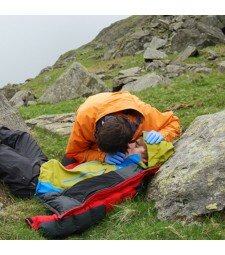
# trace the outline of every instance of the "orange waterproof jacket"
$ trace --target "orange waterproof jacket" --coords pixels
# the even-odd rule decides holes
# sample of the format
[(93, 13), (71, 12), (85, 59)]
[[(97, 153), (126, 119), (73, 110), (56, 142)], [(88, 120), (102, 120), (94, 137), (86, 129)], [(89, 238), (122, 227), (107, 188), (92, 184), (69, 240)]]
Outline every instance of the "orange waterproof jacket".
[(138, 111), (143, 116), (142, 120), (133, 137), (134, 140), (141, 136), (143, 131), (149, 131), (154, 130), (161, 133), (166, 141), (172, 141), (180, 135), (179, 119), (170, 111), (162, 113), (155, 108), (145, 103), (135, 96), (130, 94), (128, 91), (121, 91), (117, 92), (110, 92), (102, 93), (91, 96), (79, 107), (74, 125), (67, 145), (66, 154), (67, 157), (76, 159), (80, 163), (88, 161), (97, 160), (103, 163), (106, 154), (98, 149), (95, 138), (96, 125), (98, 120), (108, 114), (130, 109)]

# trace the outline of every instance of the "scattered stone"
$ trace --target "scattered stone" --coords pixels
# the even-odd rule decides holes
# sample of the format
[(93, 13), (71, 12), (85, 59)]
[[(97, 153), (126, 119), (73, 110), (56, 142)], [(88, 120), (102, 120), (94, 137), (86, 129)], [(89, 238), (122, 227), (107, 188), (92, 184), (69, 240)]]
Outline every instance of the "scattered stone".
[(166, 19), (158, 19), (158, 20), (162, 26), (163, 27), (166, 29), (169, 29), (170, 21)]
[(169, 73), (177, 73), (178, 75), (184, 72), (185, 71), (185, 67), (184, 67), (180, 65), (169, 64), (171, 65), (167, 65), (166, 68), (166, 72)]
[(159, 26), (159, 22), (155, 21), (157, 22), (152, 22), (151, 25), (152, 28), (157, 28)]
[(130, 77), (123, 76), (119, 76), (115, 78), (114, 82), (114, 86), (117, 86), (124, 85), (130, 82), (136, 81), (139, 77), (135, 76), (134, 77), (130, 76)]
[(37, 126), (38, 127), (43, 128), (51, 132), (53, 132), (64, 136), (69, 135), (72, 129), (73, 124), (75, 120), (75, 114), (73, 113), (69, 113), (67, 114), (63, 114), (43, 115), (36, 118), (27, 120), (26, 123), (29, 127), (33, 128)]
[(134, 91), (138, 91), (143, 90), (147, 88), (154, 87), (161, 84), (168, 84), (168, 82), (169, 80), (162, 77), (154, 73), (149, 73), (151, 74), (147, 74), (140, 77), (135, 81), (134, 82), (130, 82), (122, 87), (122, 90)]
[(208, 74), (212, 72), (212, 68), (203, 67), (199, 67), (195, 69), (194, 72), (197, 73), (201, 73)]
[(196, 217), (216, 211), (222, 211), (225, 207), (225, 159), (224, 155), (225, 147), (225, 110), (214, 114), (199, 116), (195, 120), (175, 144), (175, 153), (160, 169), (158, 173), (154, 176), (149, 185), (147, 199), (155, 201), (155, 205), (158, 211), (158, 219), (174, 219), (181, 218), (192, 219)]
[(210, 60), (214, 60), (218, 58), (218, 54), (215, 52), (211, 50), (208, 50), (207, 53), (207, 59)]
[(140, 50), (136, 52), (135, 51), (135, 55), (143, 54), (144, 52), (144, 50)]
[(206, 67), (206, 64), (203, 62), (199, 64), (185, 64), (186, 69), (189, 71), (193, 71), (198, 68), (201, 68)]
[(130, 39), (133, 40), (139, 40), (144, 37), (152, 34), (151, 31), (147, 30), (140, 29), (136, 31), (130, 35)]
[(37, 105), (37, 101), (28, 101), (27, 104), (27, 106)]
[(168, 55), (163, 52), (158, 50), (157, 50), (149, 48), (148, 47), (144, 53), (144, 57), (145, 61), (149, 61), (151, 62), (152, 60), (156, 60), (166, 58), (167, 56)]
[(8, 101), (3, 94), (0, 94), (0, 126), (5, 126), (11, 129), (19, 130), (29, 132), (29, 130), (23, 119), (16, 110), (16, 109), (12, 107), (10, 103)]
[(83, 66), (80, 63), (74, 62), (66, 72), (61, 75), (55, 83), (50, 87), (47, 90), (41, 97), (39, 100), (41, 102), (45, 102), (54, 103), (75, 98), (83, 97), (87, 97), (98, 93), (103, 92), (108, 90), (104, 83), (97, 75), (87, 72)]
[(105, 76), (104, 74), (98, 74), (100, 75), (96, 75), (102, 80), (106, 77)]
[(39, 75), (44, 74), (42, 73), (48, 72), (54, 69), (53, 68), (52, 66), (48, 66), (44, 68), (40, 71)]
[(205, 34), (213, 41), (215, 42), (213, 43), (225, 43), (225, 36), (221, 30), (222, 29), (220, 29), (216, 27), (205, 24), (201, 22), (197, 22), (197, 28), (198, 28), (200, 32)]
[(149, 63), (150, 62), (146, 62), (146, 70), (150, 71), (154, 71), (154, 70), (165, 67), (165, 63), (159, 60), (153, 60), (153, 61)]
[(28, 101), (35, 101), (36, 99), (35, 95), (30, 91), (24, 90), (20, 90), (22, 91), (19, 91), (11, 98), (9, 102), (10, 102), (10, 103), (13, 107), (18, 108), (22, 106), (27, 106)]
[(33, 80), (33, 78), (29, 78), (25, 80), (25, 83), (27, 83)]
[(198, 47), (198, 48), (202, 48), (209, 45), (206, 36), (202, 35), (201, 34), (198, 29), (179, 29), (178, 31), (174, 32), (172, 36), (171, 37), (171, 45), (170, 47), (172, 52), (176, 51), (179, 52), (183, 51), (184, 50), (189, 46)]
[(218, 68), (220, 72), (225, 72), (225, 61), (223, 61), (218, 64)]
[(177, 30), (182, 28), (183, 22), (181, 21), (182, 22), (178, 22), (170, 25), (170, 30), (174, 31), (178, 31)]
[(76, 52), (73, 50), (67, 52), (63, 54), (62, 54), (52, 67), (55, 68), (59, 68), (66, 67), (70, 64), (76, 60)]
[(145, 43), (144, 45), (144, 49), (148, 48), (157, 50), (158, 49), (159, 49), (166, 45), (167, 41), (167, 40), (159, 38), (159, 37), (154, 36), (152, 39), (153, 40), (149, 43)]
[(104, 60), (109, 60), (116, 51), (116, 50), (117, 49), (114, 48), (110, 49), (106, 52), (105, 52), (104, 56)]
[(134, 67), (132, 68), (131, 68), (124, 70), (119, 71), (119, 74), (121, 74), (127, 77), (130, 76), (134, 76), (140, 73), (141, 72), (141, 68), (139, 67)]
[(173, 78), (178, 76), (186, 71), (186, 67), (185, 64), (175, 63), (177, 64), (173, 63), (175, 64), (171, 63), (173, 64), (167, 64), (169, 65), (164, 64), (164, 67), (162, 67), (159, 69), (163, 75), (167, 78)]
[(173, 62), (176, 63), (183, 62), (185, 60), (189, 57), (195, 56), (199, 56), (197, 55), (199, 54), (197, 48), (192, 46), (188, 46), (184, 51), (180, 53), (176, 60)]

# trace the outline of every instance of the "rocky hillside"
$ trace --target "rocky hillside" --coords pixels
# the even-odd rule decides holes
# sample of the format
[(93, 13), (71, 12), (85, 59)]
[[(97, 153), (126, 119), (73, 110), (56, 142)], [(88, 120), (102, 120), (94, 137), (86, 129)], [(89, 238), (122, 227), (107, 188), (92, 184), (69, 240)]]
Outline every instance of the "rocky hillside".
[(155, 36), (168, 40), (165, 46), (167, 53), (171, 53), (175, 51), (179, 52), (183, 50), (188, 46), (195, 46), (199, 49), (203, 48), (207, 46), (225, 42), (224, 33), (225, 35), (225, 16), (192, 16), (188, 15), (184, 16), (162, 15), (164, 16), (153, 15), (155, 16), (132, 16), (126, 19), (114, 23), (110, 26), (102, 30), (92, 42), (84, 46), (84, 48), (91, 47), (95, 49), (106, 49), (104, 56), (105, 59), (114, 58), (134, 54), (145, 49), (145, 43), (151, 42), (152, 38)]
[[(24, 84), (15, 85), (9, 84), (1, 90), (6, 97), (14, 106), (29, 105), (35, 100), (40, 98), (40, 102), (56, 102), (73, 98), (84, 97), (103, 91), (124, 89), (129, 90), (142, 90), (150, 86), (155, 86), (161, 84), (171, 84), (173, 78), (178, 76), (187, 71), (195, 72), (210, 73), (213, 67), (217, 68), (220, 64), (223, 70), (223, 55), (216, 52), (204, 51), (205, 47), (213, 45), (221, 45), (225, 44), (225, 16), (191, 16), (155, 15), (153, 16), (132, 16), (120, 21), (114, 23), (100, 32), (93, 41), (81, 47), (62, 54), (53, 66), (49, 66), (41, 70), (39, 74), (33, 79), (27, 79)], [(205, 54), (202, 64), (188, 65), (184, 61), (189, 57), (202, 55)], [(22, 93), (19, 100), (17, 95), (13, 98), (16, 93), (21, 90), (29, 90), (26, 94)], [(210, 59), (218, 62), (205, 63)], [(142, 84), (141, 88), (138, 84)], [(26, 95), (30, 95), (28, 99)]]

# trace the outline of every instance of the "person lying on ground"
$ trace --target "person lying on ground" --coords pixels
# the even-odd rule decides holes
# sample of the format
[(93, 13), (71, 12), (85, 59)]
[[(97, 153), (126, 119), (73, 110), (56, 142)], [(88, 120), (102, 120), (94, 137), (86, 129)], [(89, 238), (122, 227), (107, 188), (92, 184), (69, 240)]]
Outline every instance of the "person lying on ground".
[(59, 161), (53, 159), (42, 165), (41, 168), (39, 179), (36, 191), (36, 194), (40, 195), (49, 192), (59, 192), (64, 189), (69, 188), (74, 185), (83, 180), (97, 176), (107, 173), (111, 171), (122, 171), (126, 167), (133, 165), (138, 165), (145, 169), (159, 165), (165, 162), (173, 153), (173, 146), (171, 142), (162, 141), (161, 143), (151, 145), (146, 143), (144, 139), (146, 137), (146, 132), (143, 139), (143, 136), (133, 142), (128, 144), (128, 148), (125, 154), (125, 158), (123, 162), (119, 164), (113, 164), (103, 163), (99, 161), (92, 161), (73, 166), (69, 169), (64, 167)]
[(156, 144), (164, 140), (167, 141), (172, 141), (180, 135), (180, 127), (178, 117), (174, 115), (172, 111), (164, 112), (162, 113), (150, 105), (142, 101), (137, 97), (131, 94), (127, 91), (122, 91), (118, 92), (114, 92), (100, 93), (90, 97), (79, 107), (74, 125), (68, 141), (65, 156), (62, 161), (63, 166), (75, 162), (83, 163), (84, 162), (96, 160), (111, 164), (121, 164), (125, 159), (125, 153), (130, 142), (134, 141), (141, 136), (143, 131), (147, 132), (145, 140), (148, 144)]
[(87, 162), (76, 166), (71, 169), (67, 169), (58, 161), (54, 159), (48, 160), (36, 142), (31, 135), (25, 132), (11, 130), (1, 126), (0, 131), (0, 178), (9, 188), (13, 195), (23, 198), (54, 191), (60, 191), (66, 188), (68, 188), (85, 179), (106, 173), (110, 171), (119, 171), (132, 164), (137, 164), (145, 168), (160, 164), (173, 153), (173, 147), (172, 143), (164, 141), (157, 145), (150, 145), (144, 142), (146, 135), (144, 132), (144, 139), (140, 138), (128, 145), (125, 159), (122, 163), (114, 165), (97, 161)]

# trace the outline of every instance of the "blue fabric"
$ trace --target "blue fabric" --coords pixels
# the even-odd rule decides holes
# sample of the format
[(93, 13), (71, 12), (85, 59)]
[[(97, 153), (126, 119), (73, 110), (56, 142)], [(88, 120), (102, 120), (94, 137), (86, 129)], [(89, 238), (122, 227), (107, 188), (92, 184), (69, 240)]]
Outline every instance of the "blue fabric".
[(48, 182), (38, 181), (37, 188), (36, 186), (36, 191), (35, 195), (39, 195), (44, 194), (50, 192), (60, 192), (62, 189), (54, 187), (50, 182)]
[(124, 162), (119, 165), (116, 165), (117, 169), (121, 169), (127, 166), (133, 165), (135, 164), (139, 164), (141, 161), (141, 156), (138, 154), (133, 154), (129, 156), (124, 160)]

